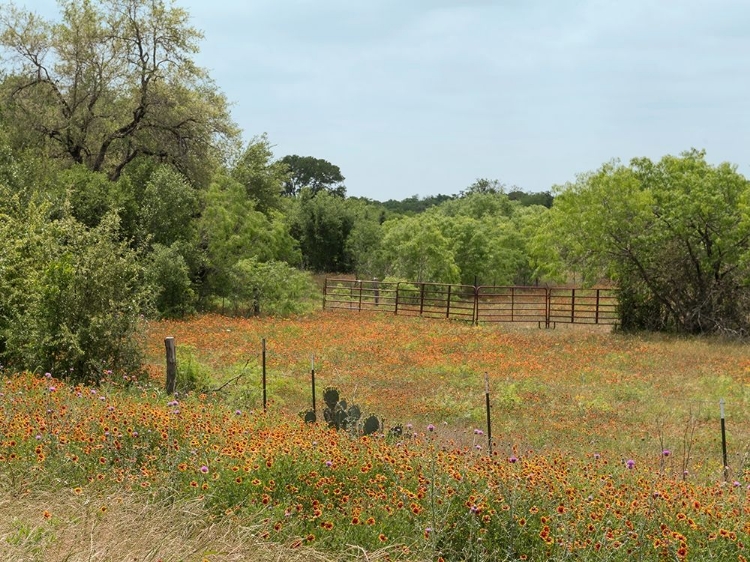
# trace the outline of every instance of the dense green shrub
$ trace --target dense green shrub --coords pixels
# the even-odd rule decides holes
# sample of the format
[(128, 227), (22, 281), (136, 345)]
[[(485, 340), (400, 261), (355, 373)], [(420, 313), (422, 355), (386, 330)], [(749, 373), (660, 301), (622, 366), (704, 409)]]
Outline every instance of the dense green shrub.
[(303, 312), (310, 307), (310, 301), (315, 294), (316, 289), (310, 274), (296, 269), (283, 262), (275, 261), (261, 262), (253, 258), (238, 261), (231, 270), (232, 290), (232, 300), (236, 309), (243, 307), (250, 310), (253, 314), (284, 315)]
[(179, 250), (179, 245), (176, 243), (169, 247), (154, 243), (153, 250), (146, 261), (145, 270), (145, 279), (153, 292), (155, 308), (162, 317), (180, 317), (195, 311), (195, 305), (197, 298), (190, 277), (190, 271), (185, 259)]
[(137, 335), (143, 312), (148, 311), (148, 295), (137, 253), (118, 239), (118, 217), (114, 214), (107, 214), (96, 228), (88, 228), (71, 217), (50, 221), (44, 206), (30, 205), (21, 216), (0, 215), (0, 360), (18, 370), (47, 371), (72, 380), (96, 381), (104, 370), (136, 372), (140, 367), (142, 355)]

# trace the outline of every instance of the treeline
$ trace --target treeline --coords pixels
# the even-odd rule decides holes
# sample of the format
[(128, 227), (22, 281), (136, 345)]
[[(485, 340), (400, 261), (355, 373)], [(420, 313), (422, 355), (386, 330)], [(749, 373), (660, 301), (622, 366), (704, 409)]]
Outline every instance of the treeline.
[(303, 310), (316, 289), (309, 272), (355, 273), (359, 276), (456, 283), (519, 284), (577, 279), (612, 282), (620, 287), (623, 327), (745, 333), (748, 328), (747, 282), (750, 265), (749, 182), (730, 165), (710, 166), (698, 150), (653, 162), (641, 158), (626, 166), (612, 162), (570, 184), (531, 194), (484, 178), (451, 194), (383, 202), (347, 196), (341, 168), (319, 157), (293, 155), (277, 157), (265, 135), (244, 144), (222, 93), (193, 59), (200, 38), (184, 10), (158, 0), (71, 1), (65, 4), (59, 22), (49, 22), (11, 5), (2, 7), (0, 38), (4, 67), (0, 80), (0, 363), (18, 368), (69, 373), (93, 381), (103, 369), (133, 370), (140, 361), (134, 336), (144, 318), (182, 315), (215, 308), (252, 313), (287, 314)]

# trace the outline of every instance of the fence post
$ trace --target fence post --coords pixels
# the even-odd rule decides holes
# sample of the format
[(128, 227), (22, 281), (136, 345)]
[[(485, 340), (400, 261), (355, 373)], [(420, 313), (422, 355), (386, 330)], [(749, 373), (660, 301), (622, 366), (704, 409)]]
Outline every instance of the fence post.
[(177, 370), (175, 338), (170, 336), (165, 338), (166, 360), (166, 390), (167, 394), (174, 394), (176, 386), (176, 378)]
[(726, 441), (725, 422), (724, 406), (725, 402), (723, 398), (720, 401), (720, 408), (721, 436), (722, 444), (723, 466), (724, 479), (728, 482), (728, 474), (729, 470), (728, 466)]
[(267, 409), (267, 402), (266, 379), (266, 340), (264, 337), (262, 340), (262, 391), (263, 409), (265, 413)]
[(373, 277), (374, 289), (374, 302), (375, 306), (379, 306), (379, 280), (376, 276), (374, 279)]
[(576, 289), (574, 287), (571, 292), (571, 324), (576, 322), (575, 321), (575, 293)]
[(472, 323), (474, 325), (479, 325), (479, 294), (480, 290), (475, 281), (475, 284), (473, 288), (474, 298), (473, 307), (472, 314), (473, 312)]
[(311, 375), (312, 397), (312, 407), (314, 415), (316, 415), (316, 399), (315, 376), (315, 372), (314, 355), (311, 355)]
[(425, 285), (424, 283), (420, 283), (420, 309), (419, 313), (421, 317), (423, 313), (424, 303), (424, 299)]
[(394, 315), (398, 315), (399, 302), (400, 282), (396, 282), (396, 293), (395, 300)]
[(327, 276), (324, 280), (323, 302), (322, 307), (324, 311), (326, 307), (326, 299), (328, 288), (328, 280)]
[(452, 285), (449, 284), (448, 287), (447, 295), (447, 299), (446, 318), (448, 319), (450, 318), (450, 314), (451, 294), (451, 289)]
[(600, 298), (600, 289), (596, 289), (596, 300), (595, 319), (595, 323), (598, 324), (599, 322), (599, 318)]
[(489, 386), (489, 379), (488, 374), (489, 373), (485, 372), (485, 387), (486, 409), (487, 425), (488, 447), (488, 451), (490, 458), (492, 455), (492, 445), (491, 422), (490, 395)]

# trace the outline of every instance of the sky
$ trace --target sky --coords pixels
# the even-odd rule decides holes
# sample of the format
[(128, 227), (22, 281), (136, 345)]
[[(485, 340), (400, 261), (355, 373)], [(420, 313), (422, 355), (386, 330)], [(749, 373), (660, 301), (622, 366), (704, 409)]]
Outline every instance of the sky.
[[(706, 149), (709, 163), (732, 162), (745, 177), (750, 177), (750, 2), (743, 0), (320, 0), (176, 0), (175, 4), (191, 13), (193, 25), (205, 33), (197, 63), (206, 69), (233, 105), (232, 114), (247, 141), (266, 132), (278, 159), (288, 154), (319, 157), (341, 167), (348, 195), (381, 200), (459, 193), (479, 178), (497, 179), (508, 188), (533, 192), (550, 190), (617, 157), (624, 162), (644, 156), (655, 160), (693, 148)], [(55, 0), (28, 0), (17, 3), (49, 17), (58, 13)]]

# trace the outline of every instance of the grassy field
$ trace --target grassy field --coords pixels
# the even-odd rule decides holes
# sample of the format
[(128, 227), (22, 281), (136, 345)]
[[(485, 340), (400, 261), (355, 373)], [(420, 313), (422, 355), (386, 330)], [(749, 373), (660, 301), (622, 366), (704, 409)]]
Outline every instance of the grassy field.
[[(45, 375), (9, 375), (3, 380), (0, 417), (0, 476), (6, 516), (0, 523), (0, 558), (11, 560), (439, 560), (745, 560), (750, 543), (750, 356), (747, 344), (713, 339), (611, 334), (607, 328), (559, 326), (555, 331), (520, 325), (483, 326), (382, 315), (323, 312), (295, 319), (235, 319), (209, 315), (182, 322), (152, 322), (148, 328), (149, 377), (135, 380), (123, 373), (104, 374), (99, 388), (81, 388)], [(319, 411), (324, 387), (335, 386), (347, 400), (385, 420), (385, 429), (400, 425), (403, 434), (359, 437), (301, 423), (298, 413), (311, 406), (310, 369), (314, 355)], [(164, 336), (176, 337), (182, 379), (192, 380), (200, 390), (172, 397), (164, 395)], [(484, 378), (489, 376), (494, 455), (488, 455)], [(268, 412), (262, 413), (261, 339), (266, 338)], [(719, 412), (722, 398), (726, 407), (727, 471), (723, 466)]]

